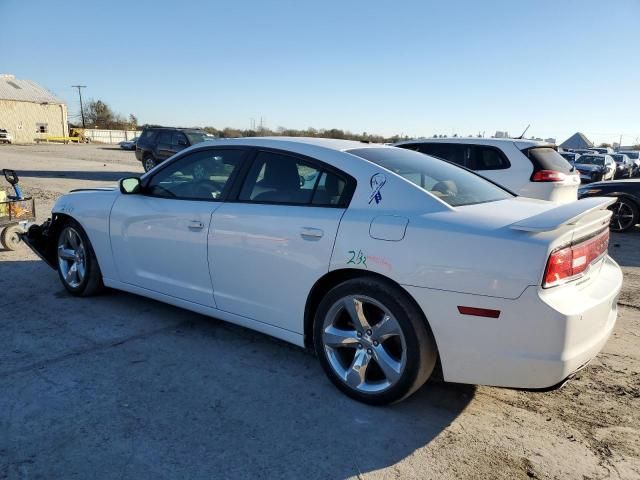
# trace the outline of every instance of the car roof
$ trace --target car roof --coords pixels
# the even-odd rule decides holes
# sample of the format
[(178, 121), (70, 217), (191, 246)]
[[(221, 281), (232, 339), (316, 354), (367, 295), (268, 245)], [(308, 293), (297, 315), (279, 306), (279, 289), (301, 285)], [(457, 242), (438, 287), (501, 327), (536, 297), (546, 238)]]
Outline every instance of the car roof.
[(501, 138), (467, 137), (448, 137), (446, 138), (423, 138), (399, 142), (394, 145), (399, 146), (404, 144), (421, 143), (452, 143), (467, 144), (497, 146), (514, 143), (520, 150), (533, 147), (555, 147), (555, 145), (547, 142), (527, 139)]
[(172, 127), (154, 126), (152, 127), (144, 127), (143, 131), (144, 130), (173, 130), (186, 131), (190, 131), (203, 132), (204, 130), (197, 128)]
[(359, 148), (393, 148), (386, 145), (363, 142), (352, 140), (335, 139), (316, 137), (297, 137), (276, 136), (272, 137), (243, 137), (218, 139), (207, 141), (208, 146), (214, 143), (217, 145), (226, 144), (234, 145), (259, 146), (277, 148), (289, 148), (294, 145), (306, 145), (320, 147), (333, 150), (342, 151), (346, 151)]

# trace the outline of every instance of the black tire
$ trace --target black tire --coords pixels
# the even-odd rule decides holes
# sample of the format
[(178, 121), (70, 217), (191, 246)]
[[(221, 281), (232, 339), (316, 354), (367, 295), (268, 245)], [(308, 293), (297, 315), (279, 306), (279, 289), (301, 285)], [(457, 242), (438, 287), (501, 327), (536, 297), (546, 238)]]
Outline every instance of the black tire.
[(146, 173), (152, 169), (157, 165), (157, 161), (155, 159), (152, 154), (146, 154), (143, 158), (142, 165)]
[[(437, 349), (433, 335), (422, 312), (405, 291), (390, 282), (375, 278), (364, 277), (345, 281), (329, 291), (319, 304), (315, 314), (313, 336), (315, 351), (326, 374), (334, 385), (351, 398), (370, 405), (384, 405), (400, 401), (411, 395), (427, 381), (434, 369), (437, 358)], [(326, 320), (331, 317), (331, 313), (344, 299), (350, 297), (364, 297), (372, 299), (384, 306), (395, 319), (402, 332), (404, 342), (405, 362), (397, 380), (383, 390), (372, 393), (358, 390), (349, 385), (339, 375), (331, 364), (323, 338)], [(382, 339), (380, 343), (374, 343), (376, 350), (384, 345)], [(357, 355), (357, 349), (353, 346), (354, 356)], [(359, 344), (357, 348), (361, 349), (363, 345)], [(367, 337), (372, 330), (367, 330)], [(366, 348), (367, 352), (371, 352), (370, 348)], [(359, 341), (365, 341), (361, 336)], [(367, 343), (374, 337), (368, 338)], [(365, 370), (370, 367), (367, 363)], [(366, 371), (363, 376), (369, 375)]]
[(611, 231), (620, 232), (628, 231), (640, 222), (640, 210), (637, 204), (633, 202), (633, 201), (623, 197), (619, 197), (616, 203), (615, 203), (609, 208), (612, 210), (613, 214), (610, 225)]
[[(85, 297), (95, 295), (104, 289), (100, 268), (90, 241), (84, 230), (75, 220), (69, 219), (63, 224), (59, 230), (56, 246), (56, 255), (57, 269), (60, 280), (67, 291), (74, 296)], [(69, 282), (63, 273), (63, 268), (60, 257), (59, 247), (69, 229), (77, 233), (82, 243), (84, 253), (82, 257), (84, 264), (84, 274), (78, 284), (73, 284)]]
[(7, 227), (3, 229), (0, 235), (0, 242), (6, 250), (15, 251), (18, 247), (21, 242), (20, 233), (23, 233), (23, 229), (17, 225), (13, 225)]

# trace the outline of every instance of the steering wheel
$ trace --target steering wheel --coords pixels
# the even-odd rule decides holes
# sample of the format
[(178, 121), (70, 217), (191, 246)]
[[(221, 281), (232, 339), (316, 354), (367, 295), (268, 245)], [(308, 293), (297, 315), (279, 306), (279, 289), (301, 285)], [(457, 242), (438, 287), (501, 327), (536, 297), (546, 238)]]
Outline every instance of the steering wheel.
[(218, 182), (211, 180), (205, 179), (207, 180), (197, 180), (191, 183), (192, 189), (192, 194), (198, 197), (205, 198), (214, 198), (213, 193), (221, 194), (223, 189), (223, 185)]

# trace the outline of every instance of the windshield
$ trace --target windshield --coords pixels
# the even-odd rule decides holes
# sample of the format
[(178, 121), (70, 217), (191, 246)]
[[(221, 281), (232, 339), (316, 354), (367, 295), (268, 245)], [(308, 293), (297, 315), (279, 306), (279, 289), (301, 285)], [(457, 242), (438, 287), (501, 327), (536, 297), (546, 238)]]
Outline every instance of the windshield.
[(581, 164), (604, 165), (604, 158), (595, 156), (583, 155), (576, 162), (576, 163)]
[(363, 148), (348, 150), (347, 152), (365, 159), (401, 176), (426, 191), (434, 195), (451, 206), (461, 206), (495, 201), (512, 198), (513, 195), (478, 175), (445, 161), (410, 150), (392, 147), (388, 148)]
[(210, 139), (205, 132), (184, 132), (189, 139), (191, 145), (192, 145), (203, 142), (206, 140)]

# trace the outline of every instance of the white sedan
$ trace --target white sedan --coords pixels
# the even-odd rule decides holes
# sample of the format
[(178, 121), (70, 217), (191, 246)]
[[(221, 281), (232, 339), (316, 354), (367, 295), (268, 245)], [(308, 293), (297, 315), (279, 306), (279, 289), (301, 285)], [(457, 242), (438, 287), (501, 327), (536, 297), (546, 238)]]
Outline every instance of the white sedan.
[(621, 269), (607, 254), (610, 213), (606, 208), (616, 199), (590, 198), (562, 205), (518, 197), (464, 168), (410, 150), (341, 140), (289, 138), (246, 138), (202, 143), (183, 151), (139, 178), (124, 178), (117, 188), (74, 191), (56, 201), (51, 220), (28, 231), (27, 243), (58, 272), (64, 287), (73, 295), (88, 296), (105, 286), (131, 292), (250, 328), (315, 350), (329, 379), (347, 395), (369, 404), (384, 404), (404, 399), (427, 381), (439, 359), (445, 381), (541, 389), (560, 383), (590, 361), (606, 343), (617, 318), (616, 302), (622, 281)]

